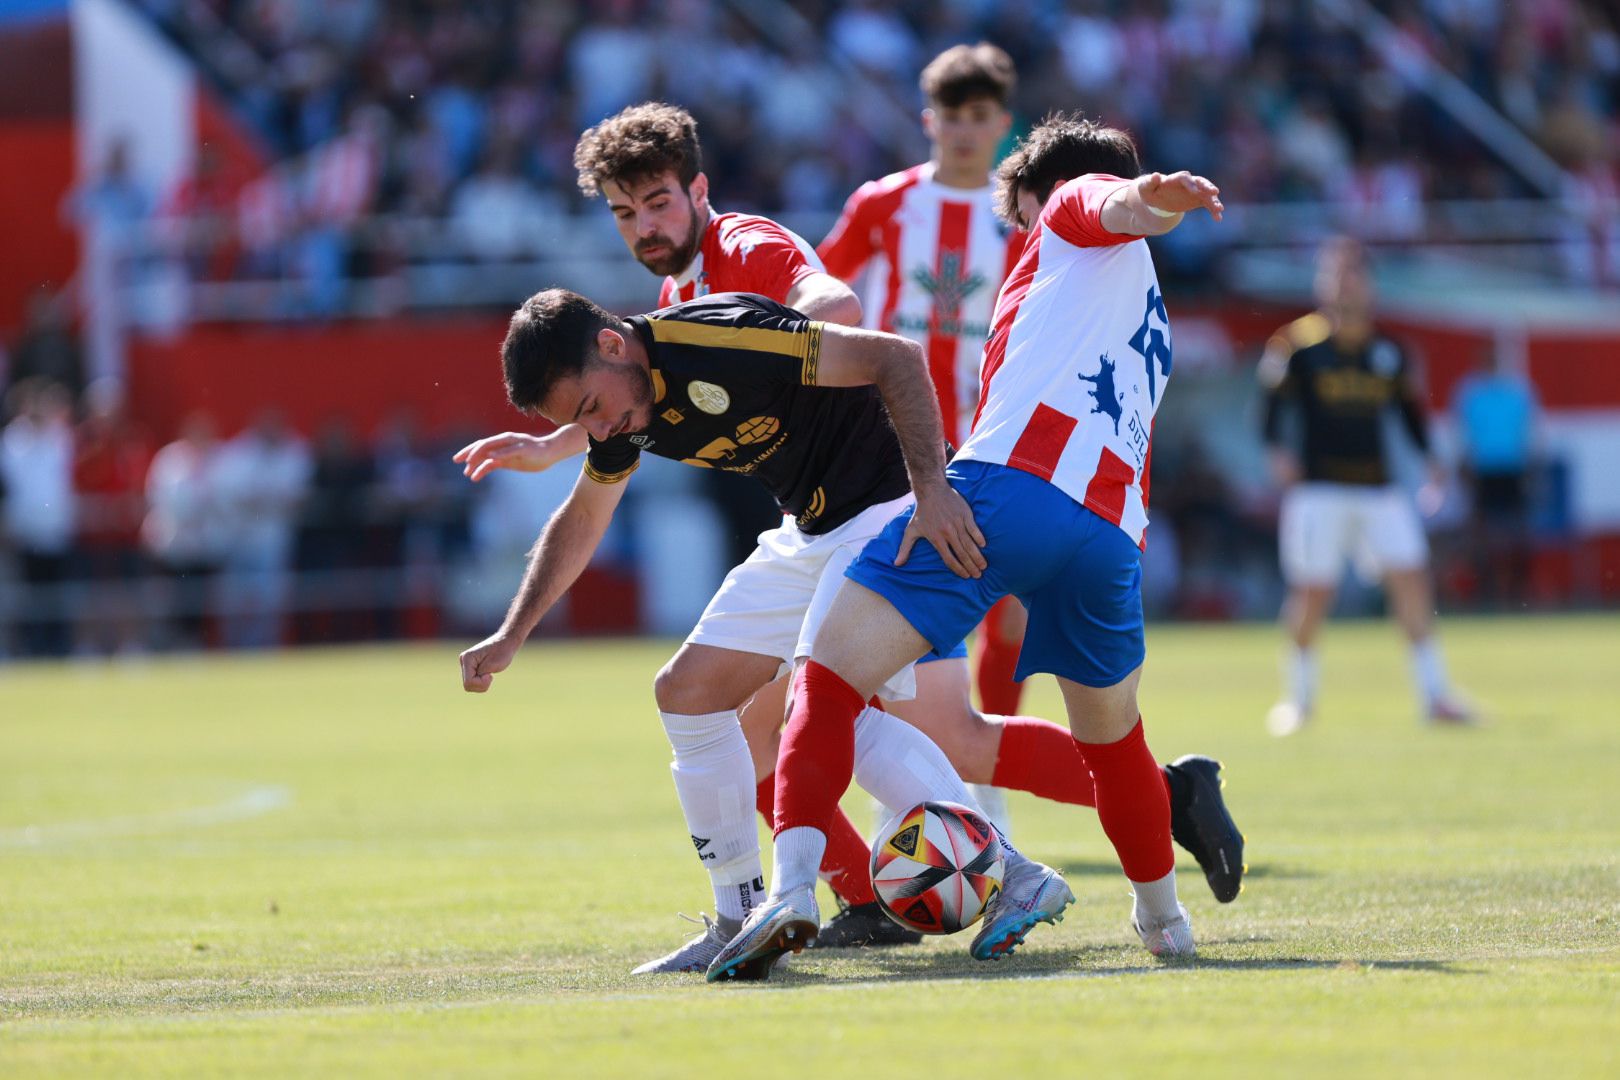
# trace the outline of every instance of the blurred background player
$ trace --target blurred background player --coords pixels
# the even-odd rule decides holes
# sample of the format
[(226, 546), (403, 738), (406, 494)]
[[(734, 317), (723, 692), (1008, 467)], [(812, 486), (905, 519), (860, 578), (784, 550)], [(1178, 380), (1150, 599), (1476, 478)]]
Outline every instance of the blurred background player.
[[(606, 198), (628, 250), (650, 271), (666, 274), (659, 301), (665, 305), (716, 292), (746, 291), (765, 295), (822, 321), (858, 323), (862, 306), (845, 284), (827, 275), (814, 251), (798, 236), (765, 217), (712, 211), (695, 122), (685, 110), (668, 104), (648, 103), (629, 108), (582, 134), (574, 155), (582, 191)], [(958, 648), (951, 659), (918, 667), (916, 699), (887, 706), (930, 736), (964, 778), (1026, 791), (1068, 804), (1094, 806), (1089, 776), (1069, 767), (1070, 744), (1062, 727), (1037, 717), (1003, 716), (991, 722), (972, 708), (965, 653)], [(921, 937), (884, 916), (869, 885), (869, 846), (841, 811), (832, 823), (821, 872), (842, 907), (817, 938), (818, 948), (913, 943)], [(588, 447), (583, 426), (569, 423), (544, 438), (509, 431), (468, 445), (456, 457), (475, 481), (497, 467), (537, 472)], [(739, 712), (754, 764), (757, 810), (769, 823), (774, 817), (774, 775), (788, 680), (780, 678), (761, 690)], [(1196, 837), (1193, 773), (1213, 766), (1207, 758), (1189, 756), (1163, 768), (1177, 795), (1177, 840), (1205, 866), (1214, 893), (1225, 901), (1236, 896), (1239, 876)], [(722, 916), (730, 917), (735, 882), (708, 862)], [(679, 767), (686, 736), (669, 731)], [(668, 686), (679, 680), (668, 667), (659, 677)], [(984, 297), (986, 323), (993, 294)]]
[[(1283, 618), (1290, 641), (1284, 699), (1268, 712), (1267, 728), (1279, 737), (1299, 730), (1313, 715), (1317, 685), (1316, 635), (1333, 602), (1347, 559), (1380, 572), (1393, 613), (1410, 642), (1411, 665), (1424, 719), (1433, 723), (1466, 724), (1473, 713), (1452, 694), (1433, 627), (1434, 610), (1424, 529), (1407, 495), (1396, 485), (1384, 441), (1384, 418), (1394, 410), (1412, 441), (1427, 456), (1428, 482), (1419, 497), (1432, 512), (1443, 488), (1444, 470), (1432, 455), (1424, 407), (1405, 350), (1375, 327), (1373, 290), (1366, 253), (1358, 242), (1343, 237), (1330, 240), (1319, 253), (1316, 283), (1318, 310), (1284, 327), (1270, 340), (1259, 366), (1265, 396), (1263, 431), (1276, 481), (1285, 488), (1279, 523), (1281, 564), (1288, 589)], [(1289, 410), (1297, 414), (1297, 441), (1286, 439), (1284, 419)]]
[[(965, 442), (978, 397), (980, 363), (996, 295), (1024, 247), (1025, 234), (996, 217), (991, 170), (1012, 123), (1011, 104), (1017, 72), (1005, 50), (985, 42), (954, 46), (931, 60), (918, 80), (926, 105), (920, 117), (931, 147), (930, 160), (863, 185), (846, 202), (838, 222), (817, 249), (829, 272), (854, 284), (864, 275), (864, 325), (911, 338), (924, 346), (948, 437), (955, 447)], [(977, 633), (975, 679), (981, 707), (991, 718), (975, 712), (970, 720), (980, 739), (999, 744), (1001, 719), (1018, 711), (1022, 688), (1012, 677), (1024, 626), (1024, 610), (1010, 596), (991, 611)], [(968, 679), (965, 658), (945, 657), (930, 687), (957, 696)], [(1009, 823), (1004, 792), (988, 785), (973, 785), (981, 806), (1004, 833)], [(939, 711), (940, 703), (920, 686), (919, 699), (894, 708), (905, 717)]]

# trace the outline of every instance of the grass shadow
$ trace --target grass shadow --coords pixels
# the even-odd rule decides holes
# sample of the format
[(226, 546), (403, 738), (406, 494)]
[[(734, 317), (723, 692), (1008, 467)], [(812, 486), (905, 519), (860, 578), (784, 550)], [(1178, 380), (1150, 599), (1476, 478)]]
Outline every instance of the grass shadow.
[[(1067, 860), (1047, 863), (1066, 877), (1119, 877), (1122, 872), (1117, 861), (1095, 860)], [(1322, 877), (1319, 872), (1292, 865), (1259, 863), (1250, 865), (1245, 872), (1245, 879), (1305, 880)], [(1178, 880), (1195, 880), (1195, 868), (1187, 868)]]
[[(934, 950), (884, 950), (880, 953), (842, 952), (836, 956), (854, 963), (838, 963), (834, 970), (814, 970), (800, 961), (775, 974), (764, 986), (785, 990), (815, 986), (864, 985), (872, 983), (969, 979), (986, 981), (1011, 980), (1120, 978), (1180, 971), (1213, 970), (1235, 972), (1308, 971), (1337, 970), (1347, 972), (1401, 971), (1448, 975), (1468, 975), (1474, 972), (1449, 960), (1286, 957), (1240, 957), (1202, 956), (1187, 962), (1153, 960), (1136, 947), (1113, 945), (1082, 945), (1018, 955), (1003, 962), (979, 963), (963, 952), (947, 953)], [(816, 955), (815, 960), (831, 959), (835, 954)]]

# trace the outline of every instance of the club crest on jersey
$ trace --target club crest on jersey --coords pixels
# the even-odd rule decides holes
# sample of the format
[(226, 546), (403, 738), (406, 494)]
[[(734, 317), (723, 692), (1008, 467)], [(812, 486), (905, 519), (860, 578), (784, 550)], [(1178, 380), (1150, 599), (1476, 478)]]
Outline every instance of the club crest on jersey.
[(700, 410), (711, 415), (721, 415), (729, 409), (731, 402), (729, 393), (723, 388), (717, 385), (695, 379), (688, 385), (687, 392), (693, 404)]
[(968, 269), (965, 253), (957, 250), (947, 250), (940, 256), (938, 273), (927, 267), (920, 267), (912, 272), (913, 280), (933, 297), (940, 332), (948, 334), (960, 333), (960, 313), (963, 302), (985, 285), (984, 276)]

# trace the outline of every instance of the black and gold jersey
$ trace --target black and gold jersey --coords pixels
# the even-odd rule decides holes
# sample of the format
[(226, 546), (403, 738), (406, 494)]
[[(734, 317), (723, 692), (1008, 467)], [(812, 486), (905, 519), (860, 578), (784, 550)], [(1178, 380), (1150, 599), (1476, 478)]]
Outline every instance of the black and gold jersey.
[(1414, 388), (1412, 373), (1405, 351), (1393, 340), (1375, 332), (1367, 341), (1352, 345), (1334, 337), (1328, 318), (1316, 312), (1287, 325), (1270, 339), (1260, 364), (1260, 380), (1265, 391), (1264, 438), (1272, 446), (1283, 442), (1283, 415), (1290, 406), (1297, 408), (1304, 480), (1382, 486), (1390, 481), (1382, 428), (1385, 411), (1394, 408), (1419, 448), (1428, 451), (1426, 418)]
[(755, 475), (804, 533), (828, 532), (870, 506), (903, 496), (910, 486), (898, 441), (874, 387), (815, 387), (822, 325), (762, 295), (733, 293), (708, 295), (627, 320), (648, 351), (655, 400), (648, 428), (590, 443), (584, 471), (602, 484), (623, 481), (637, 466), (643, 451), (697, 466)]

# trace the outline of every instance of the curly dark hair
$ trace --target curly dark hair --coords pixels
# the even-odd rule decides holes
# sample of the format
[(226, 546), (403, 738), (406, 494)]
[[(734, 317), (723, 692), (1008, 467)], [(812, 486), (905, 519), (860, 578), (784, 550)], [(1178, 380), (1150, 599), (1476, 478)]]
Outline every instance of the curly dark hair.
[(650, 102), (628, 107), (584, 132), (576, 144), (574, 155), (578, 186), (589, 197), (600, 195), (604, 181), (624, 182), (646, 179), (670, 170), (675, 172), (683, 189), (689, 186), (703, 168), (695, 118), (684, 109), (668, 103)]
[(1058, 184), (1089, 173), (1102, 173), (1127, 178), (1137, 177), (1142, 171), (1137, 149), (1128, 132), (1086, 119), (1079, 113), (1050, 113), (1022, 139), (996, 170), (996, 208), (1003, 220), (1015, 226), (1019, 224), (1017, 203), (1020, 191), (1029, 191), (1044, 202)]
[(507, 395), (512, 405), (524, 413), (534, 415), (560, 380), (580, 375), (597, 354), (596, 338), (600, 330), (607, 327), (625, 332), (629, 329), (618, 319), (582, 295), (560, 288), (551, 288), (530, 296), (513, 315), (501, 351)]
[(1009, 105), (1016, 83), (1016, 71), (1012, 59), (1003, 49), (983, 41), (973, 45), (961, 44), (948, 49), (930, 61), (921, 73), (919, 84), (928, 104), (954, 108), (974, 99), (989, 98), (1004, 108)]

